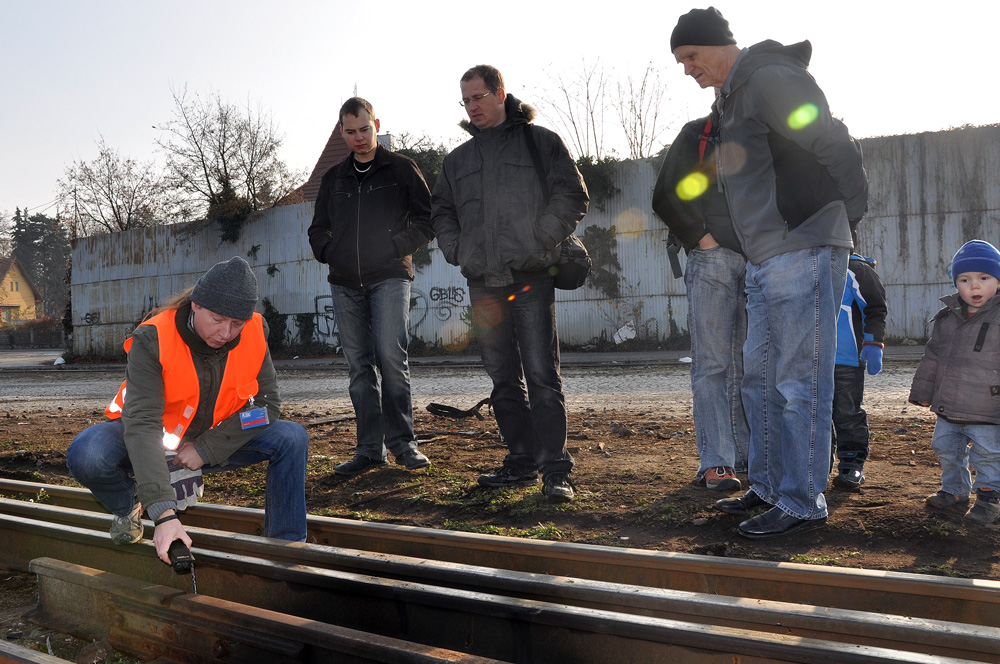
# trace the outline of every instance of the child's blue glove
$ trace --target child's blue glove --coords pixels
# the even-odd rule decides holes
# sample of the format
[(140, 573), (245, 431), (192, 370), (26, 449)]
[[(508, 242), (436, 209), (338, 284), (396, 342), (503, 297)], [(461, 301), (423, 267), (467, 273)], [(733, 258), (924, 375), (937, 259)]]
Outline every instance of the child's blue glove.
[(871, 375), (876, 375), (882, 370), (882, 359), (883, 355), (882, 344), (869, 343), (865, 343), (860, 354), (860, 359), (866, 363), (867, 367), (867, 372)]

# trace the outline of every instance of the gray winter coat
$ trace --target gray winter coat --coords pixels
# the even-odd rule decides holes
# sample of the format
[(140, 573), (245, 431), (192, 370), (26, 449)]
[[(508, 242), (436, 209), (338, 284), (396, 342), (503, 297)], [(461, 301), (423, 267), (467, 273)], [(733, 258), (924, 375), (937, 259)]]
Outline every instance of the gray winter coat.
[(717, 106), (720, 113), (720, 147), (716, 150), (720, 183), (727, 197), (736, 233), (750, 262), (757, 264), (776, 255), (818, 246), (853, 247), (851, 231), (867, 210), (868, 187), (859, 144), (851, 138), (845, 125), (832, 117), (825, 96), (807, 70), (812, 48), (808, 41), (786, 47), (772, 40), (751, 46), (738, 62)]
[[(513, 272), (537, 272), (555, 264), (558, 257), (558, 245), (572, 233), (587, 211), (589, 198), (583, 179), (561, 138), (550, 130), (531, 124), (536, 114), (535, 109), (508, 94), (505, 101), (506, 122), (482, 131), (465, 121), (461, 124), (473, 137), (445, 157), (432, 197), (432, 222), (439, 246), (447, 262), (461, 267), (462, 274), (473, 284), (500, 287), (515, 283)], [(546, 202), (524, 135), (526, 131), (532, 131), (541, 159), (550, 195)]]
[(913, 379), (908, 400), (912, 403), (930, 402), (932, 412), (949, 420), (996, 424), (1000, 424), (1000, 295), (993, 296), (977, 313), (970, 317), (963, 313), (959, 294), (955, 293), (940, 298), (946, 306), (934, 316), (932, 334)]

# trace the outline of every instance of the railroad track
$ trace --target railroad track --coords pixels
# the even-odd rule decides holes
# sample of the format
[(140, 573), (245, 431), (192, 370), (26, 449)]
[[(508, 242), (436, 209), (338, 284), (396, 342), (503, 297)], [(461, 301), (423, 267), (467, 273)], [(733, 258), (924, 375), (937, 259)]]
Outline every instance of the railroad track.
[[(310, 517), (310, 537), (335, 545), (287, 544), (247, 534), (261, 521), (260, 511), (200, 505), (184, 516), (195, 543), (199, 591), (214, 599), (471, 654), (511, 662), (613, 662), (716, 661), (725, 654), (740, 662), (807, 662), (954, 661), (1000, 661), (1000, 630), (996, 625), (997, 583), (748, 561), (501, 538)], [(149, 543), (122, 548), (111, 545), (106, 533), (110, 520), (86, 491), (2, 480), (0, 495), (44, 496), (45, 503), (0, 499), (0, 542), (0, 563), (23, 570), (44, 556), (82, 567), (99, 560), (101, 571), (185, 591), (182, 579), (156, 560)], [(873, 594), (863, 602), (909, 606), (906, 612), (873, 611), (851, 607), (838, 608), (796, 598)], [(941, 618), (942, 604), (959, 606), (970, 619)], [(762, 598), (739, 590), (767, 588), (785, 595), (781, 600)], [(726, 588), (729, 592), (691, 590), (668, 583), (675, 578), (698, 588)], [(51, 566), (35, 563), (40, 583)], [(485, 559), (499, 559), (503, 566), (480, 564)], [(412, 555), (371, 550), (400, 549)]]

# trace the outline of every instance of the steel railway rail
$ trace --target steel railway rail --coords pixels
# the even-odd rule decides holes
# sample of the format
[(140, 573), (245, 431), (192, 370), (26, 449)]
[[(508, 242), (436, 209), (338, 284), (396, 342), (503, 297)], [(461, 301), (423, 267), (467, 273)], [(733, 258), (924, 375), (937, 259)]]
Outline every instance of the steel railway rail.
[[(350, 549), (486, 567), (741, 598), (775, 601), (994, 627), (1000, 627), (1000, 583), (990, 580), (949, 578), (904, 573), (723, 558), (709, 556), (532, 540), (309, 516), (309, 537), (312, 542)], [(263, 511), (200, 503), (183, 516), (185, 525), (242, 534), (262, 534)], [(43, 491), (46, 504), (104, 513), (87, 490), (0, 479), (0, 494), (37, 498)]]
[[(917, 649), (922, 652), (954, 656), (1000, 658), (1000, 630), (945, 622), (826, 608), (822, 610), (789, 603), (758, 600), (750, 603), (738, 598), (511, 571), (324, 546), (308, 545), (288, 546), (265, 538), (193, 528), (189, 530), (200, 546), (213, 552), (253, 557), (295, 565), (303, 565), (395, 580), (458, 589), (664, 618), (774, 632), (806, 638), (818, 638), (886, 648)], [(111, 518), (104, 514), (0, 499), (0, 513), (103, 532), (108, 526)], [(22, 567), (41, 551), (15, 544), (7, 555), (10, 562)], [(241, 599), (257, 604), (256, 598)]]
[[(316, 604), (379, 604), (375, 597), (396, 607), (374, 607), (382, 622), (393, 626), (403, 598), (414, 618), (428, 612), (442, 615), (436, 628), (402, 636), (451, 648), (468, 639), (470, 616), (476, 625), (492, 624), (487, 633), (510, 632), (509, 618), (529, 624), (528, 632), (547, 634), (541, 641), (568, 658), (545, 660), (518, 650), (516, 638), (496, 652), (481, 653), (516, 661), (664, 661), (666, 642), (685, 641), (684, 648), (701, 648), (711, 641), (709, 652), (735, 652), (746, 658), (766, 655), (762, 661), (880, 661), (881, 653), (897, 648), (890, 661), (924, 661), (902, 658), (903, 650), (929, 654), (935, 662), (948, 655), (979, 661), (1000, 661), (1000, 631), (991, 628), (780, 603), (515, 572), (310, 545), (291, 545), (261, 538), (190, 528), (196, 542), (204, 547), (196, 550), (201, 572), (198, 583), (213, 596), (316, 619)], [(11, 543), (0, 555), (6, 565), (24, 568), (29, 560), (51, 554), (68, 561), (101, 560), (101, 569), (164, 584), (177, 583), (169, 569), (153, 561), (149, 545), (113, 547), (105, 534), (111, 517), (95, 512), (6, 500), (0, 501), (0, 540)], [(573, 633), (594, 629), (570, 624), (594, 621), (593, 610), (607, 634), (581, 650)], [(638, 642), (626, 646), (637, 659), (621, 659), (620, 634), (639, 634)], [(349, 626), (357, 614), (352, 610), (318, 618)], [(793, 657), (784, 652), (788, 637), (804, 644)], [(533, 616), (547, 616), (541, 623), (524, 619), (523, 602), (528, 602)], [(275, 583), (296, 590), (289, 593), (275, 593)], [(669, 631), (682, 624), (683, 638)], [(661, 622), (651, 624), (640, 622), (647, 618)], [(735, 650), (734, 641), (745, 645)]]
[[(738, 661), (742, 663), (785, 662), (852, 663), (997, 661), (996, 657), (964, 659), (721, 626), (695, 623), (395, 580), (195, 548), (199, 587), (211, 599), (237, 603), (320, 624), (365, 631), (449, 651), (521, 664), (695, 662)], [(163, 598), (145, 601), (146, 609), (132, 601), (130, 618), (107, 610), (115, 603), (103, 598), (94, 580), (110, 582), (112, 590), (130, 601), (153, 585), (173, 588), (172, 597), (191, 599), (185, 591), (186, 577), (178, 577), (157, 559), (149, 541), (126, 547), (113, 546), (105, 532), (6, 515), (0, 516), (0, 540), (17, 545), (0, 549), (0, 562), (16, 567), (20, 556), (32, 556), (30, 568), (39, 575), (42, 600), (53, 594), (57, 599), (38, 609), (38, 617), (60, 615), (63, 624), (85, 623), (111, 633), (122, 623), (148, 622), (151, 627), (130, 629), (133, 638), (146, 632), (143, 648), (151, 652), (162, 642), (174, 643), (197, 625), (203, 642), (222, 628), (200, 625), (198, 612), (187, 602), (165, 606)], [(259, 635), (247, 626), (242, 642), (228, 633), (216, 636), (224, 651), (248, 652)], [(215, 661), (202, 646), (183, 658), (179, 652), (161, 653), (169, 661)], [(67, 565), (78, 567), (83, 559), (100, 563), (101, 570), (77, 571), (75, 578), (67, 573)], [(134, 591), (120, 589), (119, 573), (139, 584)], [(271, 542), (272, 546), (292, 550), (324, 547)], [(296, 659), (287, 651), (281, 659), (263, 661), (342, 661), (334, 659)], [(50, 576), (72, 591), (49, 592)], [(934, 624), (941, 634), (963, 629), (961, 625)], [(227, 619), (228, 625), (243, 625), (240, 612)], [(290, 634), (278, 635), (287, 642), (297, 642)], [(193, 535), (201, 539), (208, 533), (194, 530)], [(165, 615), (166, 609), (180, 611), (180, 615)], [(33, 553), (42, 552), (57, 562)], [(144, 651), (133, 643), (131, 651)]]

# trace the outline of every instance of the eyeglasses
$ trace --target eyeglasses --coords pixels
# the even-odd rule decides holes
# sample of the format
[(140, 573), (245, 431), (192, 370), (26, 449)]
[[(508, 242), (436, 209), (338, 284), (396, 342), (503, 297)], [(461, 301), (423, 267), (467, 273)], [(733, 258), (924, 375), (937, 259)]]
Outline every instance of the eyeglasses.
[(464, 98), (459, 102), (460, 106), (468, 108), (472, 103), (479, 103), (486, 97), (496, 92), (494, 89), (486, 93), (474, 95), (470, 98)]

